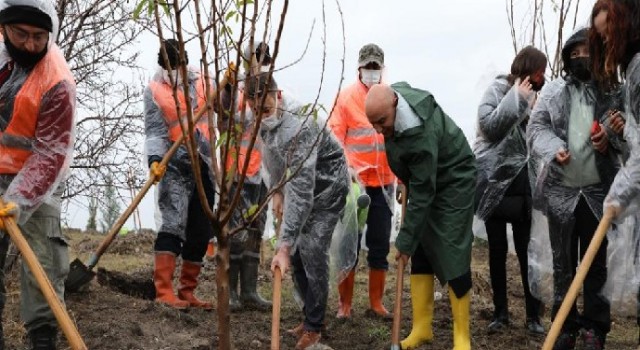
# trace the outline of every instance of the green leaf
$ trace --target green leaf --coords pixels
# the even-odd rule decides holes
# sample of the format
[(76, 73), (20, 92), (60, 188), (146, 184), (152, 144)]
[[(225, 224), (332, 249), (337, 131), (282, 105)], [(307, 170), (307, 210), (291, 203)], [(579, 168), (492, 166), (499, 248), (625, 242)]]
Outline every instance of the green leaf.
[(219, 138), (218, 139), (216, 144), (216, 148), (218, 148), (220, 147), (222, 143), (226, 142), (226, 140), (228, 136), (228, 132), (224, 131), (226, 132), (221, 133)]
[(259, 206), (257, 204), (253, 204), (243, 215), (243, 219), (247, 219), (251, 217), (255, 214), (258, 209)]
[(159, 6), (163, 9), (166, 15), (168, 16), (170, 12), (168, 4), (168, 2), (159, 2)]
[(133, 12), (133, 16), (134, 20), (136, 20), (140, 18), (140, 15), (146, 4), (150, 1), (148, 0), (141, 0), (135, 8)]
[(230, 18), (234, 16), (235, 13), (236, 15), (236, 11), (234, 10), (232, 10), (228, 12), (225, 17), (225, 21), (229, 21)]

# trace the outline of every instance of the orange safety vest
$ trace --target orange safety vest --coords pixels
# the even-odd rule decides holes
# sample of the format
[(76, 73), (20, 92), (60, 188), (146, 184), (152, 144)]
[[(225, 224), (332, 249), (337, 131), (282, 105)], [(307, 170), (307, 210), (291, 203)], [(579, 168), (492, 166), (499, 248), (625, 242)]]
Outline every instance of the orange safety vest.
[[(183, 88), (179, 87), (177, 90), (177, 95), (181, 114), (181, 118), (179, 119), (177, 114), (176, 105), (173, 95), (173, 89), (170, 84), (156, 81), (151, 81), (150, 86), (155, 102), (159, 105), (166, 123), (169, 129), (169, 137), (170, 141), (175, 142), (182, 134), (182, 129), (180, 125), (180, 120), (181, 119), (185, 127), (187, 126), (187, 116), (186, 103)], [(199, 75), (195, 83), (196, 89), (196, 104), (192, 104), (193, 112), (199, 108), (205, 106), (206, 102), (206, 90), (204, 80)], [(208, 120), (206, 114), (203, 114), (199, 120), (195, 123), (194, 128), (198, 130), (209, 140), (209, 135)]]
[(35, 65), (15, 97), (11, 119), (5, 130), (0, 132), (0, 174), (17, 174), (31, 155), (35, 140), (36, 127), (43, 97), (51, 89), (64, 80), (75, 85), (75, 81), (60, 50), (53, 44), (45, 56)]
[[(249, 155), (248, 149), (250, 144), (253, 128), (246, 128), (243, 133), (240, 143), (237, 147), (232, 145), (227, 157), (227, 171), (230, 171), (235, 165), (235, 160), (238, 159), (238, 167), (235, 171), (240, 174), (248, 153)], [(251, 153), (249, 156), (250, 158), (246, 173), (247, 178), (254, 178), (259, 175), (261, 164), (261, 151), (260, 153), (261, 144), (260, 139), (257, 138)], [(240, 92), (238, 108), (241, 114), (242, 109), (245, 108), (244, 96), (242, 92)], [(248, 107), (246, 113), (251, 113)], [(236, 148), (239, 152), (236, 156)]]
[(366, 117), (365, 110), (365, 101), (368, 91), (365, 86), (359, 81), (341, 91), (332, 114), (329, 120), (329, 125), (341, 144), (343, 145), (349, 166), (356, 170), (359, 174), (360, 179), (365, 186), (380, 187), (394, 183), (395, 177), (388, 164), (384, 143), (384, 136), (377, 133)]

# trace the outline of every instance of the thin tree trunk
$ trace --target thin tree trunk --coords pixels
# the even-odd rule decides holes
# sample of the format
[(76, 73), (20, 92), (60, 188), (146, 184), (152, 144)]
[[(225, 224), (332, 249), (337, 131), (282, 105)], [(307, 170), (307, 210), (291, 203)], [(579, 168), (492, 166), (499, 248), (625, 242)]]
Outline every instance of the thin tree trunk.
[(228, 276), (230, 249), (229, 251), (228, 229), (226, 224), (222, 232), (218, 237), (218, 251), (216, 257), (216, 275), (217, 297), (217, 309), (218, 323), (217, 327), (218, 337), (217, 348), (214, 339), (212, 343), (212, 349), (231, 350), (230, 331), (229, 289)]

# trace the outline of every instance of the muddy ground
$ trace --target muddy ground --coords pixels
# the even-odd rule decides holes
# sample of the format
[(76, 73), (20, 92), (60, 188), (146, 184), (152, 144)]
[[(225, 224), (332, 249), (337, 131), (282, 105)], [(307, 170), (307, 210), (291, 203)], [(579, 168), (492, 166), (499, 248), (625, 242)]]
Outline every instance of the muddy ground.
[[(89, 349), (195, 350), (215, 349), (216, 313), (198, 310), (176, 311), (156, 304), (149, 300), (148, 288), (152, 287), (152, 251), (153, 233), (147, 232), (118, 238), (98, 264), (103, 269), (84, 291), (66, 296), (68, 308)], [(488, 256), (486, 244), (477, 240), (473, 253), (473, 287), (471, 326), (474, 349), (540, 349), (544, 338), (526, 335), (523, 325), (525, 321), (523, 299), (515, 256), (509, 256), (509, 298), (512, 327), (503, 334), (489, 336), (486, 331), (492, 313), (491, 292), (487, 262)], [(390, 349), (391, 322), (369, 319), (364, 314), (368, 304), (366, 278), (367, 270), (361, 259), (357, 274), (353, 318), (348, 321), (336, 320), (337, 292), (335, 286), (331, 292), (327, 316), (328, 328), (321, 341), (332, 349)], [(245, 311), (231, 316), (232, 340), (235, 349), (270, 349), (271, 312)], [(4, 324), (7, 349), (26, 349), (26, 335), (18, 315), (19, 292), (17, 270), (8, 275), (7, 305), (4, 314)], [(451, 314), (446, 290), (438, 285), (437, 290), (445, 295), (436, 304), (434, 323), (435, 340), (431, 343), (419, 349), (452, 349), (452, 329)], [(634, 318), (615, 318), (606, 349), (636, 349), (638, 333)], [(292, 283), (289, 276), (283, 283), (282, 330), (295, 326), (301, 319), (301, 314), (292, 297)], [(77, 255), (84, 261), (101, 240), (102, 236), (70, 231), (72, 260)], [(198, 295), (213, 301), (215, 294), (214, 262), (207, 262)], [(411, 330), (411, 312), (407, 269), (403, 299), (402, 337), (406, 336)], [(395, 270), (393, 263), (388, 275), (385, 303), (390, 310), (394, 301)], [(271, 274), (264, 263), (260, 275), (260, 290), (265, 297), (271, 297)], [(282, 349), (293, 349), (296, 342), (282, 331)], [(68, 349), (67, 343), (61, 337), (60, 348)], [(543, 321), (548, 330), (549, 324), (548, 314)], [(272, 256), (269, 248), (265, 256)]]

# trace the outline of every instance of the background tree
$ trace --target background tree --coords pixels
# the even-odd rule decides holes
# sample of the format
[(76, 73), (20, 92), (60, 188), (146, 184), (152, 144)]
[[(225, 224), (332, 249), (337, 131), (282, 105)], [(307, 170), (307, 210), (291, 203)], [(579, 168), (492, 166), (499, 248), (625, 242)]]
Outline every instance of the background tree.
[(101, 215), (102, 217), (100, 222), (101, 226), (101, 230), (104, 234), (110, 229), (120, 216), (121, 211), (118, 192), (116, 188), (110, 175), (107, 175), (106, 179), (106, 183), (104, 195), (105, 200), (101, 207)]
[(97, 230), (97, 223), (96, 219), (98, 206), (98, 202), (96, 198), (91, 198), (89, 201), (89, 206), (88, 208), (89, 212), (89, 216), (88, 221), (86, 227), (86, 231), (93, 232)]
[[(134, 4), (128, 1), (94, 0), (57, 0), (57, 8), (60, 25), (60, 32), (57, 40), (77, 82), (77, 115), (75, 153), (63, 198), (68, 205), (70, 200), (82, 207), (87, 207), (88, 197), (100, 201), (104, 196), (108, 174), (115, 189), (129, 191), (128, 180), (139, 188), (146, 174), (140, 165), (140, 142), (143, 137), (143, 123), (140, 104), (143, 85), (141, 77), (142, 72), (137, 63), (139, 52), (135, 45), (146, 24), (143, 20), (137, 25), (131, 21)], [(133, 176), (126, 174), (133, 169)]]
[(562, 67), (561, 50), (564, 43), (573, 32), (580, 27), (588, 25), (589, 21), (590, 10), (595, 1), (591, 0), (506, 0), (506, 13), (512, 40), (514, 54), (527, 45), (533, 45), (543, 51), (548, 57), (549, 76), (553, 79), (560, 75)]

